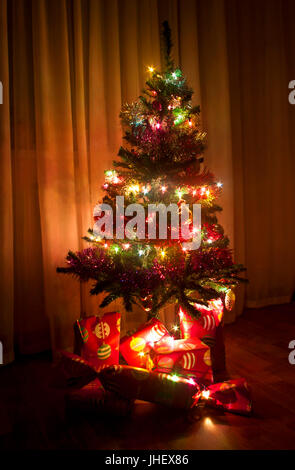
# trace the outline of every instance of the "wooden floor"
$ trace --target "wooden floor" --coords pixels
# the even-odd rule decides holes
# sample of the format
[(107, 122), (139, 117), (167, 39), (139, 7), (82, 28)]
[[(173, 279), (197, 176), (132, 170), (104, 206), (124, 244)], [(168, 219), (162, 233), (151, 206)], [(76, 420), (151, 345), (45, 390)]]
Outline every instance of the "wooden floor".
[(232, 377), (245, 376), (253, 389), (254, 413), (251, 418), (213, 412), (208, 413), (199, 420), (190, 419), (182, 413), (162, 407), (142, 402), (137, 402), (130, 418), (108, 419), (95, 416), (66, 415), (61, 392), (48, 391), (48, 379), (51, 369), (50, 360), (47, 355), (26, 359), (8, 366), (0, 368), (0, 449), (295, 449), (295, 366), (288, 363), (288, 344), (295, 336), (295, 303), (288, 305), (249, 310), (234, 324), (225, 327), (228, 367)]

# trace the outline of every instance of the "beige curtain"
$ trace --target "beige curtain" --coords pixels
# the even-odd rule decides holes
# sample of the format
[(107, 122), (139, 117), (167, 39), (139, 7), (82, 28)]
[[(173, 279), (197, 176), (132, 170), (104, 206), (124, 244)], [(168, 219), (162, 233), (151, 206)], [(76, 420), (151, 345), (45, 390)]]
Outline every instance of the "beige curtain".
[[(224, 183), (222, 223), (231, 238), (236, 260), (247, 264), (250, 283), (247, 289), (247, 304), (254, 305), (289, 301), (294, 285), (293, 215), (295, 194), (293, 187), (294, 161), (294, 122), (295, 108), (288, 104), (288, 82), (295, 78), (294, 61), (295, 39), (292, 27), (295, 5), (291, 0), (245, 1), (223, 0), (1, 0), (0, 8), (0, 79), (3, 84), (4, 98), (0, 106), (1, 192), (0, 248), (1, 252), (1, 300), (0, 334), (6, 363), (13, 359), (14, 346), (21, 353), (33, 353), (47, 348), (68, 347), (72, 344), (72, 323), (78, 316), (97, 312), (98, 299), (89, 297), (87, 287), (68, 277), (56, 274), (56, 266), (63, 264), (66, 252), (84, 247), (81, 237), (92, 223), (92, 209), (100, 197), (104, 172), (116, 155), (121, 142), (121, 130), (118, 115), (121, 105), (136, 98), (144, 84), (147, 64), (160, 65), (159, 26), (167, 18), (173, 30), (174, 55), (195, 90), (195, 102), (202, 105), (204, 127), (208, 132), (207, 163)], [(229, 322), (242, 311), (245, 291), (238, 294), (238, 307), (227, 317)], [(144, 318), (135, 311), (124, 324), (124, 328)], [(162, 315), (171, 321), (169, 309)]]

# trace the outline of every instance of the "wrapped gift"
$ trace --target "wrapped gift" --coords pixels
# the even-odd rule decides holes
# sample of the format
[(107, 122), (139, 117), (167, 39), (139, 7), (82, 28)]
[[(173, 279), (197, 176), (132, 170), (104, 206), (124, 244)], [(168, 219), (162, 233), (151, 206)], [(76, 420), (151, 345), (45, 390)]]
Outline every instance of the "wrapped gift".
[(107, 367), (99, 372), (99, 377), (105, 389), (118, 394), (127, 399), (138, 399), (146, 401), (158, 403), (177, 408), (190, 409), (194, 402), (193, 396), (198, 390), (196, 382), (192, 379), (183, 378), (176, 375), (155, 372), (140, 368), (121, 365)]
[(247, 415), (251, 413), (252, 409), (252, 404), (251, 393), (248, 384), (244, 378), (239, 378), (220, 383), (213, 384), (202, 390), (199, 390), (194, 397), (196, 406), (202, 403), (208, 406), (222, 409), (222, 410), (234, 413)]
[(165, 373), (177, 372), (182, 375), (188, 375), (195, 378), (200, 383), (205, 384), (212, 383), (213, 379), (211, 361), (210, 348), (199, 340), (198, 338), (191, 338), (187, 340), (162, 341), (153, 347), (155, 352), (152, 356), (153, 363), (156, 371), (167, 372)]
[(222, 299), (210, 300), (208, 307), (200, 304), (194, 304), (201, 314), (201, 318), (197, 319), (192, 318), (187, 312), (180, 308), (179, 313), (181, 336), (186, 339), (190, 340), (195, 337), (200, 339), (211, 348), (211, 356), (214, 381), (226, 380), (227, 376), (225, 356), (225, 348), (223, 338), (223, 304)]
[(90, 362), (95, 368), (100, 368), (119, 363), (120, 322), (121, 318), (120, 313), (113, 312), (104, 314), (102, 317), (95, 316), (87, 317), (76, 321), (75, 329), (80, 339), (78, 351), (82, 358)]
[(52, 374), (51, 386), (58, 388), (65, 388), (69, 387), (74, 388), (82, 388), (97, 377), (97, 372), (91, 363), (90, 363), (79, 356), (66, 351), (58, 351), (58, 358), (55, 363), (53, 367)]
[(197, 347), (201, 344), (201, 340), (197, 337), (188, 339), (176, 339), (171, 336), (169, 337), (165, 337), (158, 342), (154, 344), (153, 348), (153, 352), (157, 354), (166, 354), (171, 352), (180, 351), (184, 351), (191, 350)]
[(147, 366), (148, 354), (155, 343), (164, 338), (170, 336), (168, 331), (160, 320), (154, 318), (140, 326), (136, 332), (130, 336), (126, 336), (121, 340), (120, 347), (120, 352), (128, 364), (133, 366), (146, 368)]
[(215, 344), (216, 328), (221, 324), (223, 317), (223, 303), (221, 299), (216, 299), (208, 302), (208, 306), (196, 303), (195, 308), (200, 312), (201, 316), (199, 319), (194, 319), (180, 307), (178, 314), (179, 314), (181, 335), (183, 339), (188, 339), (194, 337), (196, 337), (200, 339), (211, 347)]
[(133, 405), (133, 400), (126, 399), (119, 395), (106, 391), (98, 378), (97, 378), (78, 390), (70, 390), (65, 397), (67, 410), (75, 413), (79, 412), (103, 415), (111, 416), (125, 416), (129, 414)]

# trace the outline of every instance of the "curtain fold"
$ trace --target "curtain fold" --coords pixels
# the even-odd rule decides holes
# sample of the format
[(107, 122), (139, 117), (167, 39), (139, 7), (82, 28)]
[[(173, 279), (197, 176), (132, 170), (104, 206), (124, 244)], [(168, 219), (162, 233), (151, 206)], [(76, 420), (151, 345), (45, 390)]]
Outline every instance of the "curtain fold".
[[(230, 237), (236, 260), (247, 265), (250, 282), (246, 290), (247, 304), (251, 306), (289, 301), (294, 287), (293, 215), (295, 200), (292, 177), (295, 167), (293, 158), (295, 143), (294, 132), (295, 108), (288, 104), (288, 82), (295, 77), (294, 51), (295, 39), (292, 23), (295, 5), (291, 0), (248, 1), (224, 0), (73, 0), (2, 0), (0, 4), (0, 79), (3, 84), (4, 98), (0, 106), (1, 196), (0, 247), (1, 295), (0, 338), (3, 344), (5, 362), (12, 361), (14, 352), (32, 353), (49, 348), (68, 348), (72, 342), (72, 323), (80, 316), (97, 313), (99, 299), (89, 296), (89, 286), (56, 272), (56, 267), (62, 265), (67, 251), (81, 249), (86, 246), (81, 238), (92, 225), (92, 210), (100, 198), (105, 169), (111, 166), (121, 144), (122, 134), (118, 115), (122, 104), (137, 98), (144, 84), (148, 65), (161, 66), (160, 24), (167, 19), (172, 29), (175, 61), (183, 70), (195, 92), (194, 102), (201, 104), (203, 126), (208, 133), (208, 147), (204, 161), (224, 184), (220, 221)], [(123, 324), (124, 331), (144, 319), (144, 312), (136, 309)], [(245, 291), (244, 287), (238, 292), (236, 309), (226, 319), (231, 322), (243, 310)], [(166, 321), (173, 321), (173, 307), (162, 312)], [(123, 311), (121, 302), (110, 306)]]
[(0, 106), (1, 119), (0, 120), (0, 176), (1, 180), (0, 189), (0, 208), (1, 212), (0, 225), (0, 241), (1, 251), (0, 274), (0, 339), (3, 349), (3, 363), (10, 363), (14, 358), (14, 271), (13, 226), (12, 185), (11, 139), (10, 130), (10, 115), (9, 98), (10, 90), (8, 56), (8, 35), (7, 12), (7, 6), (6, 2), (0, 2), (0, 80), (2, 84), (3, 95)]

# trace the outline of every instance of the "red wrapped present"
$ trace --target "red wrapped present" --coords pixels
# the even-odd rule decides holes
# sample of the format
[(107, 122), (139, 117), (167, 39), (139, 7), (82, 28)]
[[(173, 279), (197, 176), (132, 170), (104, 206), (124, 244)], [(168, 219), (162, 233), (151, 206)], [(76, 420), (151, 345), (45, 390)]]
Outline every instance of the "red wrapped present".
[(137, 367), (147, 367), (147, 362), (148, 354), (154, 344), (165, 337), (169, 337), (170, 336), (168, 331), (160, 320), (154, 318), (140, 326), (136, 332), (130, 336), (126, 336), (121, 340), (120, 347), (120, 352), (128, 364)]
[(58, 351), (58, 358), (53, 367), (52, 374), (51, 386), (59, 388), (65, 388), (69, 387), (76, 388), (82, 388), (97, 377), (97, 372), (92, 364), (75, 354), (70, 353), (66, 351)]
[(183, 309), (179, 308), (180, 328), (182, 337), (191, 340), (194, 336), (200, 339), (211, 348), (211, 356), (214, 379), (216, 381), (224, 380), (228, 377), (226, 369), (225, 352), (223, 337), (223, 304), (222, 299), (210, 300), (208, 307), (200, 304), (194, 304), (201, 314), (201, 319), (194, 319), (187, 313)]
[(152, 358), (156, 371), (170, 373), (174, 370), (183, 375), (188, 375), (195, 378), (200, 383), (205, 384), (212, 383), (213, 379), (211, 361), (210, 348), (199, 340), (198, 338), (191, 338), (188, 340), (165, 340), (154, 346), (155, 353)]
[(252, 404), (251, 393), (248, 384), (244, 378), (239, 378), (220, 383), (213, 384), (202, 390), (199, 390), (194, 397), (195, 401), (194, 405), (198, 405), (201, 402), (208, 406), (211, 406), (216, 408), (220, 408), (226, 411), (234, 413), (247, 415), (251, 413), (252, 409)]
[(160, 354), (166, 354), (171, 352), (180, 351), (185, 351), (193, 349), (199, 346), (201, 341), (198, 337), (187, 339), (175, 339), (174, 337), (170, 336), (164, 338), (158, 342), (154, 344), (153, 348), (152, 348), (155, 353)]
[(75, 413), (79, 412), (103, 415), (121, 416), (125, 416), (129, 414), (133, 405), (133, 401), (122, 397), (122, 396), (106, 391), (97, 377), (96, 379), (86, 385), (78, 390), (70, 390), (65, 397), (67, 410)]
[(82, 358), (90, 362), (95, 368), (100, 368), (119, 363), (120, 322), (121, 318), (120, 313), (113, 312), (104, 314), (102, 317), (94, 316), (88, 317), (83, 319), (77, 320), (75, 327), (76, 331), (78, 331), (80, 338), (80, 347), (78, 351)]
[(216, 299), (208, 302), (208, 307), (204, 305), (196, 303), (195, 307), (201, 314), (201, 319), (194, 319), (180, 307), (178, 314), (179, 314), (181, 335), (183, 339), (188, 339), (193, 337), (197, 337), (210, 346), (210, 347), (214, 345), (216, 333), (216, 329), (222, 321), (223, 317), (223, 303), (221, 299)]
[(177, 408), (190, 409), (194, 402), (193, 396), (198, 389), (196, 382), (192, 379), (183, 378), (178, 376), (150, 371), (141, 368), (137, 368), (129, 366), (118, 365), (105, 368), (99, 372), (99, 377), (105, 389), (116, 393), (128, 399), (138, 399), (146, 401), (158, 403)]

